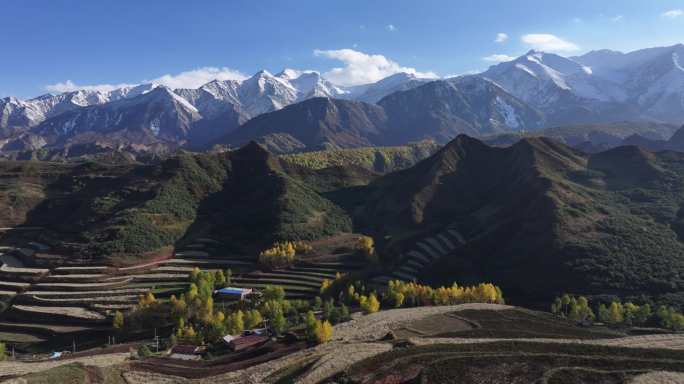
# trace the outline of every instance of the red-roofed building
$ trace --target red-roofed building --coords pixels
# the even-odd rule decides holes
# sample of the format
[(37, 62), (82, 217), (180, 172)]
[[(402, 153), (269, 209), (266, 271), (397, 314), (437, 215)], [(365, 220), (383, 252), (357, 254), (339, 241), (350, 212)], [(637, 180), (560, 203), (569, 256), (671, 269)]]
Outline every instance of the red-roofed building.
[(252, 347), (258, 346), (263, 344), (267, 342), (270, 338), (268, 336), (264, 336), (255, 334), (253, 335), (238, 337), (233, 339), (228, 343), (229, 347), (232, 351), (240, 351)]

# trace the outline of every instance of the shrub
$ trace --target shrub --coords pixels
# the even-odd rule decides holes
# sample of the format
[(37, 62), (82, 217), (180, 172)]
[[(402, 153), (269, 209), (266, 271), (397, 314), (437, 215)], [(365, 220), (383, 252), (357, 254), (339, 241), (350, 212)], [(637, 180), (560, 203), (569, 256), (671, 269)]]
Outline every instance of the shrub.
[(138, 356), (141, 358), (146, 358), (152, 355), (152, 353), (146, 344), (142, 344), (138, 347), (137, 352)]

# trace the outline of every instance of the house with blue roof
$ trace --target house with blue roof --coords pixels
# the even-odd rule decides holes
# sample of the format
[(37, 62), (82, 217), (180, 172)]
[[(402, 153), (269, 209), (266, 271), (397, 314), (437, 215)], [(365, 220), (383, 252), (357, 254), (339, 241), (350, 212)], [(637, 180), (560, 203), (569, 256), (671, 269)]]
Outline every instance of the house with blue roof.
[(253, 293), (253, 289), (249, 288), (225, 287), (214, 292), (215, 296), (225, 299), (236, 300), (240, 300), (240, 301), (244, 300), (247, 295)]

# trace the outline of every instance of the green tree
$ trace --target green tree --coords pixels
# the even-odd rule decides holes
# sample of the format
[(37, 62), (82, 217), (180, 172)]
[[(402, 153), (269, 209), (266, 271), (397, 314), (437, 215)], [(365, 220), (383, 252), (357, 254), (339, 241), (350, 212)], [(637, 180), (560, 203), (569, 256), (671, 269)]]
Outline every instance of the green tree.
[(245, 313), (245, 325), (246, 329), (253, 329), (259, 326), (263, 321), (261, 314), (258, 310), (250, 310)]
[(604, 323), (608, 323), (610, 320), (609, 312), (607, 307), (604, 304), (600, 304), (598, 308), (599, 320)]
[(583, 296), (577, 298), (576, 304), (577, 306), (578, 321), (592, 321), (595, 319), (595, 315), (592, 309), (590, 308), (589, 303), (587, 298)]
[(283, 286), (268, 285), (264, 288), (262, 297), (264, 301), (274, 300), (280, 302), (284, 300), (285, 296), (285, 292)]
[(0, 361), (2, 361), (6, 360), (7, 356), (6, 346), (4, 343), (0, 342)]
[(346, 321), (350, 319), (351, 318), (349, 309), (348, 308), (345, 304), (342, 304), (340, 308), (340, 321)]
[(335, 307), (333, 302), (331, 298), (330, 300), (326, 301), (323, 306), (323, 318), (329, 320)]
[(196, 267), (192, 269), (189, 276), (190, 282), (195, 283), (197, 283), (201, 272), (199, 268), (197, 267)]
[(215, 273), (215, 279), (214, 277), (215, 284), (215, 288), (222, 288), (226, 286), (226, 277), (223, 271), (219, 270), (218, 269)]
[(313, 311), (308, 311), (305, 318), (305, 325), (307, 340), (311, 342), (314, 342), (316, 338), (316, 334), (317, 320)]
[(226, 322), (226, 331), (232, 335), (236, 335), (240, 334), (244, 331), (245, 327), (244, 320), (244, 313), (240, 310), (236, 310), (238, 311), (233, 312), (227, 317)]
[(284, 315), (282, 310), (277, 310), (274, 316), (271, 320), (271, 322), (272, 328), (277, 335), (282, 335), (280, 334), (284, 333), (287, 328), (287, 320)]
[(613, 301), (610, 306), (608, 310), (609, 314), (608, 315), (608, 322), (612, 324), (621, 324), (624, 320), (624, 309), (621, 303), (617, 301)]
[(634, 320), (635, 324), (642, 325), (646, 323), (651, 316), (652, 315), (652, 311), (651, 306), (647, 303), (640, 306), (639, 307), (634, 316)]

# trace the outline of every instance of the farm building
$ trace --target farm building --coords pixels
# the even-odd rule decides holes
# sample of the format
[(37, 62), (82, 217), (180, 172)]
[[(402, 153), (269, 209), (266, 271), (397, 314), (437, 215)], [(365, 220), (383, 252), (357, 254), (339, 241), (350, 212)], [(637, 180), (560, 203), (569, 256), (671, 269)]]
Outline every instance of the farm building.
[(237, 337), (233, 338), (228, 344), (229, 348), (233, 351), (240, 351), (252, 347), (258, 346), (267, 342), (270, 338), (266, 336), (254, 334), (253, 335)]
[(252, 288), (243, 288), (227, 287), (218, 290), (214, 292), (215, 296), (226, 299), (240, 300), (244, 300), (246, 296), (252, 293)]
[(177, 345), (172, 347), (170, 353), (170, 358), (182, 360), (198, 360), (202, 357), (200, 356), (201, 348), (194, 345)]

